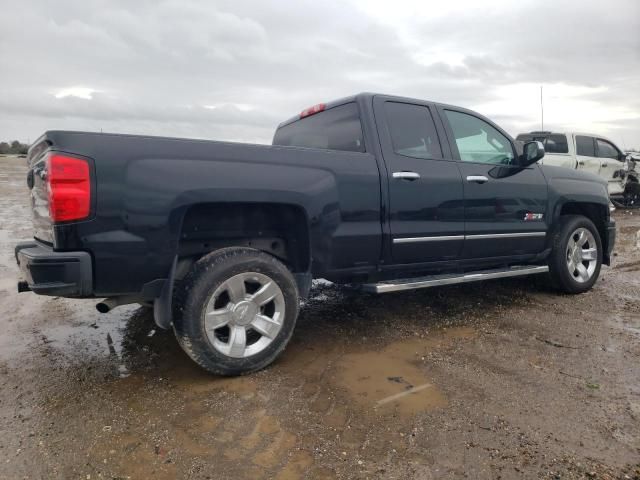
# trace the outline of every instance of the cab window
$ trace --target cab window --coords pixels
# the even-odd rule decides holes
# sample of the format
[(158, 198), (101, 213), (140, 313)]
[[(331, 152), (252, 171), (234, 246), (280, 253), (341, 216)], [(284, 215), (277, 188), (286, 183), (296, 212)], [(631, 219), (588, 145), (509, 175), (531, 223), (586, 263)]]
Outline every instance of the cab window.
[(449, 110), (444, 110), (454, 137), (461, 160), (467, 162), (510, 165), (514, 163), (515, 156), (511, 142), (508, 138), (488, 123), (474, 116), (465, 113)]
[(587, 136), (582, 136), (578, 135), (576, 138), (576, 154), (580, 156), (586, 156), (595, 157), (595, 151), (594, 138)]
[(410, 157), (428, 159), (442, 159), (442, 152), (432, 115), (427, 107), (396, 102), (385, 102), (385, 114), (391, 137), (394, 152), (399, 155)]
[(354, 152), (365, 152), (362, 127), (357, 105), (353, 102), (334, 107), (291, 123), (279, 128), (274, 135), (273, 145), (290, 146), (325, 149)]
[(603, 158), (619, 159), (619, 153), (617, 149), (610, 143), (606, 141), (601, 139), (596, 140), (597, 143), (598, 157)]

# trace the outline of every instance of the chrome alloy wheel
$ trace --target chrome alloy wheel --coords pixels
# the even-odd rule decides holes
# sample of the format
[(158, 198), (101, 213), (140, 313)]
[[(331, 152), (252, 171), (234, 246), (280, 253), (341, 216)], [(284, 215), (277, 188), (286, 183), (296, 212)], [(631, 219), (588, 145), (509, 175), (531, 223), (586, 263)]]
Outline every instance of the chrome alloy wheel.
[(285, 313), (285, 301), (282, 291), (276, 282), (266, 275), (255, 272), (246, 272), (231, 277), (222, 283), (208, 299), (204, 315), (204, 326), (208, 339), (215, 349), (224, 355), (235, 358), (246, 358), (262, 351), (272, 342), (281, 329)]
[(569, 272), (576, 282), (584, 283), (590, 280), (596, 270), (598, 254), (596, 241), (592, 233), (584, 227), (580, 227), (571, 234), (567, 245), (566, 258), (566, 263)]

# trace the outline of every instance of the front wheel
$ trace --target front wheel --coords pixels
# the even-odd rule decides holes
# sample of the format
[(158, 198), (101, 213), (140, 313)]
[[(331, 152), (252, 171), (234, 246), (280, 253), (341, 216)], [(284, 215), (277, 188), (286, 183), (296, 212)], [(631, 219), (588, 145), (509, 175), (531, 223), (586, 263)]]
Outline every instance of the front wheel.
[(577, 215), (560, 217), (561, 224), (553, 239), (552, 251), (549, 260), (550, 275), (554, 285), (564, 292), (575, 294), (587, 291), (595, 284), (601, 268), (602, 260), (602, 245), (599, 233), (592, 221), (583, 216)]
[(183, 311), (174, 324), (175, 333), (181, 347), (195, 362), (212, 373), (223, 375), (241, 375), (261, 369), (269, 364), (283, 351), (293, 332), (298, 314), (298, 293), (295, 281), (288, 269), (276, 258), (263, 252), (248, 248), (227, 248), (209, 254), (198, 261), (187, 276), (183, 284), (185, 300)]

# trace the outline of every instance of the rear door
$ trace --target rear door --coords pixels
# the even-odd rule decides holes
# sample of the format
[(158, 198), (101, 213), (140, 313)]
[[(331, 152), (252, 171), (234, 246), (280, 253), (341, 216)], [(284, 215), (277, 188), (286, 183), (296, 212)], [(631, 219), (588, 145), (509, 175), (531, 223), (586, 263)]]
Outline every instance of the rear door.
[(465, 209), (465, 242), (461, 257), (465, 259), (479, 259), (491, 257), (503, 257), (538, 253), (544, 249), (546, 232), (547, 183), (537, 163), (524, 169), (517, 164), (515, 147), (511, 139), (496, 126), (480, 116), (469, 111), (442, 106), (439, 110), (445, 125), (453, 154), (458, 159), (463, 182)]
[(575, 135), (576, 156), (578, 165), (577, 169), (589, 172), (600, 176), (601, 163), (599, 158), (597, 158), (595, 142), (595, 138), (591, 136), (581, 135)]
[(414, 101), (406, 102), (377, 95), (374, 99), (374, 112), (384, 158), (388, 173), (389, 205), (389, 221), (391, 236), (391, 263), (396, 264), (414, 264), (458, 259), (464, 242), (464, 215), (462, 182), (457, 163), (452, 157), (444, 138), (445, 134), (432, 104)]

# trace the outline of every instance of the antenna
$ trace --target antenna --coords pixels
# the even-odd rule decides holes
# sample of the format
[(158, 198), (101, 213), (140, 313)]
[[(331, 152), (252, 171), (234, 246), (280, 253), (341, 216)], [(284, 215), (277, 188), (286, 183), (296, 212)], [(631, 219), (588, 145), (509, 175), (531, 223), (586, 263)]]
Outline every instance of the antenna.
[(541, 117), (541, 131), (544, 131), (544, 117), (543, 98), (543, 87), (541, 84), (540, 89), (540, 97)]

